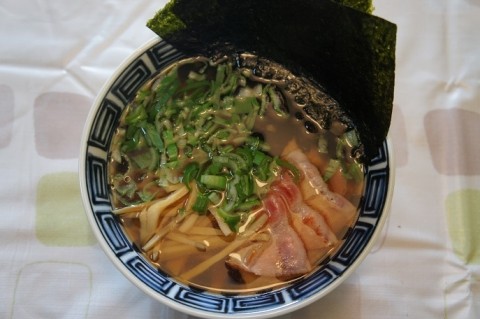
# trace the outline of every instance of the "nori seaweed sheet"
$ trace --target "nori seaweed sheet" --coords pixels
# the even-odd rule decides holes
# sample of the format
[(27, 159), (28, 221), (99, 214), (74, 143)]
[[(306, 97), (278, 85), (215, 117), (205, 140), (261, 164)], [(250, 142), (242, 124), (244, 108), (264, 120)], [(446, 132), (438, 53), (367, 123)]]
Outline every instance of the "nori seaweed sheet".
[(372, 1), (370, 0), (332, 0), (338, 3), (367, 13), (371, 13), (373, 12), (373, 8)]
[(383, 19), (370, 14), (372, 9), (371, 0), (260, 0), (172, 0), (148, 22), (147, 26), (165, 40), (186, 53), (198, 53), (211, 55), (220, 50), (229, 53), (244, 51), (252, 52), (275, 61), (300, 74), (321, 84), (336, 101), (344, 108), (355, 124), (367, 157), (372, 158), (377, 154), (378, 148), (386, 138), (390, 125), (394, 93), (395, 65), (396, 25)]

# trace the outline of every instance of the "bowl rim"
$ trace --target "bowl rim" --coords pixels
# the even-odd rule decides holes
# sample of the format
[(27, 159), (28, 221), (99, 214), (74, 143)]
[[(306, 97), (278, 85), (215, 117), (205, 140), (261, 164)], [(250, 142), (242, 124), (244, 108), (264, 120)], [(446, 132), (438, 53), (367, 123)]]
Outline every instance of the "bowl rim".
[(108, 258), (124, 276), (144, 293), (156, 300), (173, 309), (189, 315), (198, 316), (204, 318), (223, 318), (227, 316), (231, 318), (269, 318), (290, 313), (305, 307), (324, 297), (339, 286), (353, 273), (369, 254), (381, 234), (390, 213), (394, 190), (395, 174), (396, 170), (393, 145), (390, 132), (384, 142), (387, 151), (388, 177), (387, 189), (381, 214), (368, 241), (353, 262), (331, 283), (317, 292), (301, 300), (284, 304), (277, 307), (259, 311), (234, 313), (219, 313), (196, 309), (179, 303), (155, 291), (134, 275), (130, 271), (118, 258), (112, 250), (98, 226), (90, 202), (90, 198), (87, 189), (86, 165), (89, 133), (92, 129), (97, 112), (101, 108), (102, 102), (116, 80), (126, 69), (130, 65), (150, 48), (163, 40), (158, 37), (154, 37), (135, 49), (130, 55), (125, 58), (108, 78), (96, 96), (87, 117), (82, 133), (78, 166), (80, 190), (83, 207), (92, 231), (98, 243)]

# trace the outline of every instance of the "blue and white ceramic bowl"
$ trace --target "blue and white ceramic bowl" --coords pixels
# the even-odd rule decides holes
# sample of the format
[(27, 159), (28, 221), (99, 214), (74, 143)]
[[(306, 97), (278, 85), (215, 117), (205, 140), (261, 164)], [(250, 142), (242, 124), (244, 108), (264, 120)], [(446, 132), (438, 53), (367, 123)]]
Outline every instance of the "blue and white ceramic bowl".
[(82, 140), (79, 164), (80, 181), (83, 201), (88, 219), (99, 243), (112, 262), (131, 282), (153, 298), (175, 309), (194, 316), (213, 318), (264, 318), (276, 316), (299, 309), (323, 297), (342, 283), (358, 266), (369, 252), (379, 235), (387, 217), (393, 191), (394, 171), (391, 146), (388, 140), (383, 143), (378, 155), (366, 170), (366, 182), (359, 217), (352, 230), (336, 254), (326, 263), (310, 275), (283, 288), (251, 295), (224, 295), (194, 290), (159, 272), (137, 251), (124, 233), (116, 217), (112, 214), (107, 177), (107, 155), (111, 139), (117, 126), (121, 113), (140, 87), (156, 72), (183, 57), (183, 54), (162, 40), (157, 38), (144, 45), (122, 64), (101, 91), (89, 115)]

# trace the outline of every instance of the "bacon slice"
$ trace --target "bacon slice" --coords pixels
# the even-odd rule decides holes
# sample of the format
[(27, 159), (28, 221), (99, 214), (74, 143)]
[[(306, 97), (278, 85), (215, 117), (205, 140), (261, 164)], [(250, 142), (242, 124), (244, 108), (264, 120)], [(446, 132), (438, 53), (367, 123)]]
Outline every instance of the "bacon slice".
[(268, 224), (259, 237), (251, 240), (248, 245), (229, 255), (227, 266), (234, 269), (261, 276), (277, 277), (283, 279), (295, 278), (311, 271), (312, 265), (320, 260), (338, 241), (337, 234), (350, 225), (355, 215), (355, 207), (342, 196), (331, 191), (323, 180), (318, 170), (300, 150), (294, 150), (284, 157), (300, 170), (302, 177), (299, 186), (294, 183), (291, 176), (286, 173), (282, 174), (272, 185), (267, 195), (263, 200), (263, 205), (269, 216)]
[(264, 200), (264, 205), (269, 215), (269, 220), (267, 229), (271, 236), (270, 242), (262, 245), (255, 244), (242, 248), (237, 252), (230, 255), (227, 264), (231, 267), (242, 270), (261, 276), (277, 277), (283, 279), (289, 279), (297, 277), (309, 272), (312, 268), (302, 241), (294, 229), (290, 226), (288, 218), (288, 209), (281, 197), (271, 192)]
[(321, 213), (332, 230), (337, 235), (344, 231), (352, 222), (355, 215), (356, 209), (349, 201), (342, 196), (329, 190), (328, 186), (324, 181), (317, 168), (310, 162), (305, 154), (297, 149), (288, 153), (285, 158), (299, 169), (302, 175), (300, 186), (301, 191), (306, 203), (314, 209)]
[(283, 174), (279, 182), (272, 185), (271, 190), (282, 197), (287, 204), (291, 212), (292, 225), (301, 238), (306, 248), (311, 263), (317, 262), (323, 256), (339, 241), (324, 219), (323, 215), (313, 209), (304, 202), (300, 190), (288, 174)]

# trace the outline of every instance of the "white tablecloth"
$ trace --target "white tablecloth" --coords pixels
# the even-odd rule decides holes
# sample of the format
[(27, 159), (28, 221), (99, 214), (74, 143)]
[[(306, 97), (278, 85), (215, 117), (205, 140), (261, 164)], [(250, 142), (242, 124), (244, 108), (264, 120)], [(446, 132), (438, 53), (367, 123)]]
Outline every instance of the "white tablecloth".
[[(101, 250), (89, 229), (80, 198), (77, 170), (81, 131), (93, 100), (103, 84), (119, 64), (139, 46), (155, 36), (144, 24), (166, 1), (74, 0), (0, 0), (0, 318), (184, 318), (188, 316), (172, 310), (148, 297), (121, 275)], [(398, 24), (397, 73), (391, 136), (395, 148), (396, 180), (391, 214), (379, 241), (365, 261), (338, 289), (312, 305), (282, 318), (480, 318), (480, 94), (480, 0), (377, 0), (375, 14)]]

